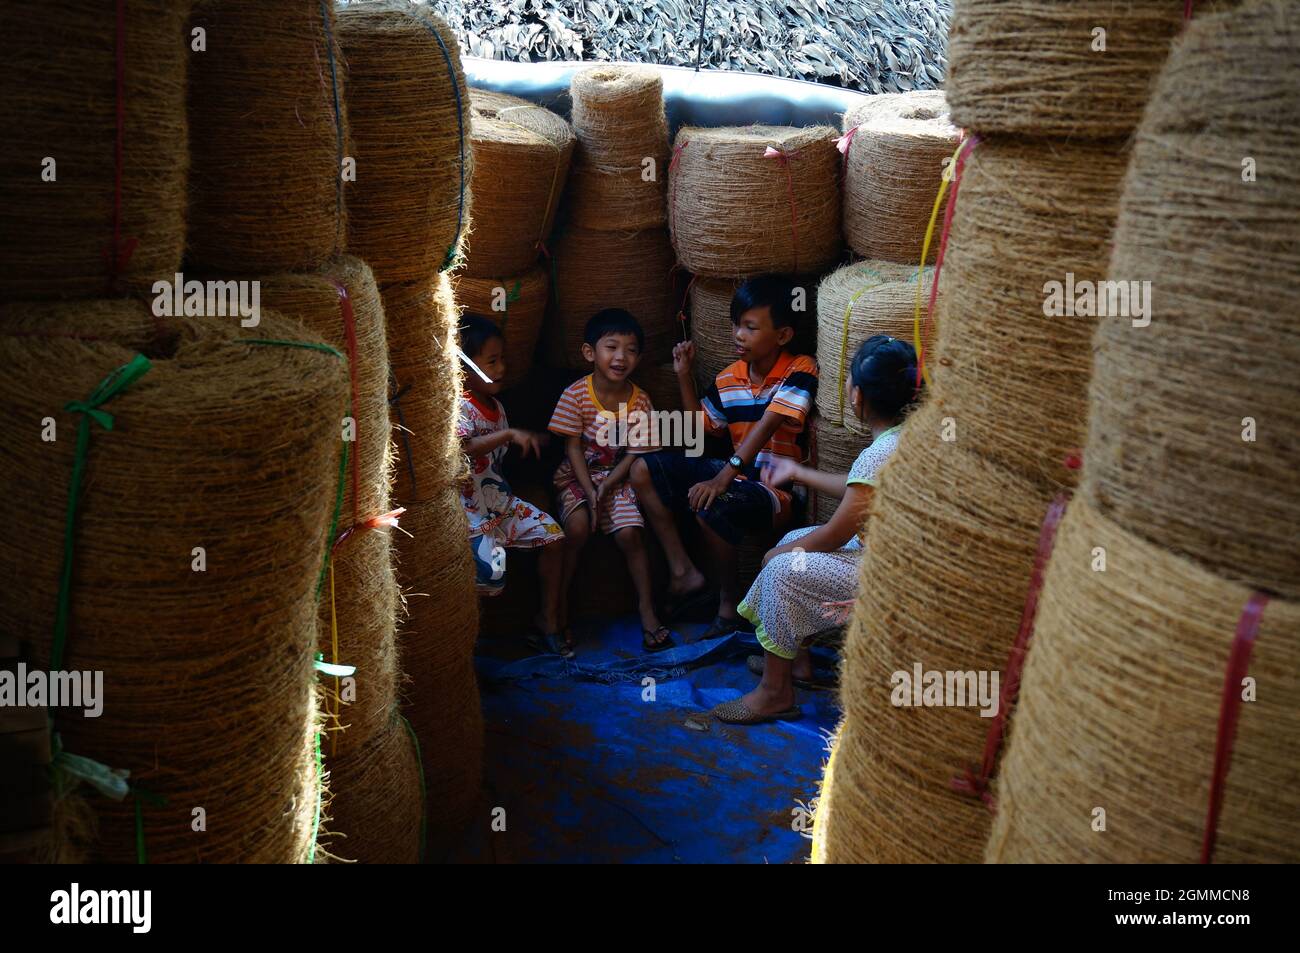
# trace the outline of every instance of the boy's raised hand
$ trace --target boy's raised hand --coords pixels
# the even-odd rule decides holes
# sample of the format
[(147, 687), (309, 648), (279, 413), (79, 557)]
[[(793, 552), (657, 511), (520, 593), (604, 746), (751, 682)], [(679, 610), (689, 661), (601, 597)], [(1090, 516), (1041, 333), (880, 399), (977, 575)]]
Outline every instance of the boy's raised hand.
[(691, 373), (695, 357), (695, 347), (692, 341), (683, 341), (675, 345), (672, 352), (674, 372), (679, 376)]

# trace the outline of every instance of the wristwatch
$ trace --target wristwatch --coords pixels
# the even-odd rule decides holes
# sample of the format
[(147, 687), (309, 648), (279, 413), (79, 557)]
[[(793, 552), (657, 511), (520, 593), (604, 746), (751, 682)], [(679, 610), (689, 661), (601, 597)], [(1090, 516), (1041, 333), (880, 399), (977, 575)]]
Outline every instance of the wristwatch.
[(745, 465), (739, 456), (734, 453), (727, 462), (731, 466), (739, 473), (743, 473)]

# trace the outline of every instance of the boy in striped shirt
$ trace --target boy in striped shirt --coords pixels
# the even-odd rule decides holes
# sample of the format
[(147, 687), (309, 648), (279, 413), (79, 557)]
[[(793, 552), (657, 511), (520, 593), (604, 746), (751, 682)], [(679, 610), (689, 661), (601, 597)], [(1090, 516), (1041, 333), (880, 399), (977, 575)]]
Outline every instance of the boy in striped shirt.
[(669, 628), (661, 624), (654, 605), (651, 575), (637, 497), (627, 482), (635, 456), (657, 450), (651, 425), (653, 407), (647, 394), (630, 381), (644, 347), (644, 332), (633, 316), (624, 309), (604, 309), (589, 320), (584, 331), (583, 356), (594, 365), (592, 373), (574, 382), (561, 394), (548, 429), (565, 439), (565, 458), (555, 473), (554, 483), (566, 537), (561, 592), (562, 616), (567, 618), (567, 597), (582, 546), (594, 532), (611, 533), (625, 557), (637, 591), (645, 652), (657, 652), (674, 646)]
[(674, 347), (674, 366), (686, 412), (702, 412), (709, 432), (729, 434), (735, 452), (728, 460), (684, 456), (664, 451), (648, 455), (634, 462), (630, 477), (644, 512), (664, 548), (670, 568), (669, 600), (680, 608), (698, 599), (706, 590), (705, 578), (689, 557), (676, 526), (674, 512), (691, 511), (701, 527), (713, 564), (719, 568), (720, 594), (714, 622), (700, 638), (710, 638), (733, 631), (752, 628), (738, 614), (737, 548), (747, 534), (768, 534), (789, 524), (792, 499), (788, 492), (760, 483), (761, 468), (779, 459), (803, 459), (797, 441), (813, 404), (817, 383), (817, 364), (811, 357), (791, 354), (787, 349), (795, 334), (794, 285), (782, 277), (765, 276), (745, 281), (734, 294), (730, 309), (738, 360), (720, 373), (701, 399), (692, 376), (694, 345), (687, 341)]

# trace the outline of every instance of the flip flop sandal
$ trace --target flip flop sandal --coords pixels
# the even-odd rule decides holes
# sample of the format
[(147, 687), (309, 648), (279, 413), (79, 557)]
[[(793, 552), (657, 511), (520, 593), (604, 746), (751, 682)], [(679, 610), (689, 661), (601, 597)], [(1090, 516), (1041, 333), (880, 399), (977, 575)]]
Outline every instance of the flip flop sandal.
[(752, 725), (773, 721), (795, 720), (801, 717), (801, 711), (797, 707), (781, 712), (767, 715), (755, 713), (738, 699), (717, 705), (710, 711), (711, 715), (719, 721), (727, 724)]
[[(828, 676), (814, 674), (813, 679), (792, 678), (793, 684), (797, 687), (807, 690), (820, 691), (831, 690), (835, 685), (835, 678)], [(752, 655), (747, 657), (746, 663), (749, 671), (755, 675), (762, 676), (764, 672), (764, 660), (762, 656)]]
[(707, 629), (693, 640), (697, 642), (715, 638), (735, 632), (741, 632), (751, 634), (755, 631), (752, 624), (743, 618), (729, 619), (719, 616), (715, 616), (714, 620)]
[[(665, 624), (654, 630), (643, 630), (643, 651), (650, 653), (656, 653), (676, 646), (671, 631)], [(661, 633), (665, 633), (661, 640), (655, 641), (654, 637)]]
[(572, 658), (575, 654), (572, 647), (566, 644), (559, 633), (544, 633), (539, 630), (534, 630), (525, 639), (526, 643), (540, 653), (557, 655), (566, 658)]
[(714, 598), (714, 594), (707, 585), (691, 592), (675, 596), (669, 596), (665, 598), (663, 615), (668, 622), (673, 622), (690, 612), (705, 605)]

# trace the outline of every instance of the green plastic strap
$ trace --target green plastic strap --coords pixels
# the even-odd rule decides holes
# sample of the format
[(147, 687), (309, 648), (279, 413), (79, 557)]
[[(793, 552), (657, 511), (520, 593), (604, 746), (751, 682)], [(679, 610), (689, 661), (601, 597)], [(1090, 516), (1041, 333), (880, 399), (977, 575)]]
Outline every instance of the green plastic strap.
[(166, 798), (138, 786), (132, 786), (131, 791), (134, 798), (137, 863), (143, 865), (148, 864), (145, 843), (143, 824), (143, 805), (145, 801), (154, 806), (166, 806), (167, 802)]
[(247, 339), (244, 343), (250, 344), (280, 346), (314, 350), (330, 354), (340, 359), (345, 359), (345, 354), (330, 345), (314, 342), (272, 339)]
[(397, 711), (398, 716), (405, 727), (414, 745), (419, 773), (422, 810), (421, 814), (419, 860), (422, 864), (425, 858), (427, 843), (427, 788), (419, 741), (411, 725), (404, 715)]
[(67, 503), (64, 534), (63, 559), (50, 660), (51, 672), (61, 670), (69, 620), (77, 509), (90, 439), (92, 422), (111, 432), (115, 418), (101, 407), (127, 388), (153, 366), (143, 354), (136, 354), (131, 361), (110, 373), (84, 401), (69, 401), (64, 407), (65, 411), (82, 414), (79, 424), (73, 469)]

